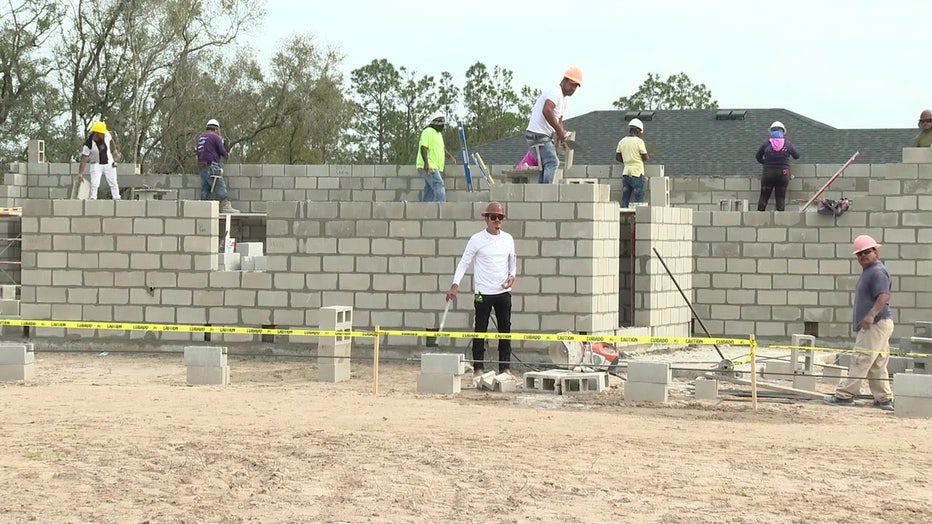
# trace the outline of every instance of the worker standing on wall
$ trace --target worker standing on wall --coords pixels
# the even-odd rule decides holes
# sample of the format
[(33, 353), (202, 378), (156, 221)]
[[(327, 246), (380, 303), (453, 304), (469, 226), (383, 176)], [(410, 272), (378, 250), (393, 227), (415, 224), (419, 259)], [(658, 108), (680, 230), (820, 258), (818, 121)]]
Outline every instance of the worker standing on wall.
[(564, 127), (563, 119), (566, 108), (566, 98), (573, 95), (582, 84), (582, 74), (579, 67), (571, 67), (565, 73), (560, 83), (543, 91), (533, 107), (526, 133), (526, 139), (529, 150), (539, 155), (538, 163), (541, 167), (538, 183), (553, 184), (559, 161), (556, 149), (556, 145), (565, 145), (567, 132)]
[(116, 143), (106, 125), (103, 121), (97, 121), (91, 126), (89, 135), (83, 146), (78, 171), (77, 180), (79, 185), (84, 182), (84, 171), (89, 169), (90, 181), (90, 189), (88, 199), (96, 201), (102, 175), (104, 175), (111, 190), (111, 199), (120, 200), (120, 193), (117, 181), (117, 153)]
[(222, 175), (222, 169), (221, 160), (229, 157), (229, 153), (225, 145), (220, 132), (220, 123), (215, 119), (209, 119), (206, 125), (206, 130), (198, 136), (196, 144), (199, 173), (201, 184), (201, 200), (211, 200), (211, 193), (216, 193), (217, 197), (221, 202), (220, 213), (238, 213), (239, 211), (233, 208), (229, 199), (226, 185)]
[(763, 165), (758, 211), (765, 211), (772, 193), (775, 193), (776, 207), (777, 211), (784, 211), (787, 188), (790, 180), (790, 157), (797, 160), (801, 157), (791, 142), (785, 138), (786, 129), (783, 123), (775, 120), (770, 127), (770, 138), (762, 144), (756, 154), (757, 161)]
[(640, 119), (634, 118), (628, 123), (629, 134), (619, 141), (616, 151), (616, 160), (624, 164), (622, 183), (623, 188), (621, 207), (628, 208), (632, 195), (635, 202), (644, 202), (644, 197), (645, 169), (644, 164), (649, 158), (644, 140), (641, 138), (644, 130), (644, 125)]

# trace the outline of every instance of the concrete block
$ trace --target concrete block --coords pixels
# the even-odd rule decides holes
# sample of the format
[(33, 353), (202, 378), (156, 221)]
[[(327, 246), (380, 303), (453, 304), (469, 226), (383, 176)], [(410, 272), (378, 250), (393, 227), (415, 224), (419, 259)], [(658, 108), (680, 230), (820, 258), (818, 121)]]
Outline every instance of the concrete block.
[(477, 386), (480, 389), (494, 390), (495, 382), (495, 378), (497, 373), (493, 371), (489, 371), (482, 374), (479, 378), (479, 382)]
[(526, 372), (523, 376), (525, 390), (549, 392), (560, 394), (560, 378), (570, 372), (563, 370), (551, 370), (540, 372)]
[(245, 256), (264, 256), (264, 244), (261, 242), (243, 242), (236, 245), (235, 252)]
[(932, 375), (898, 373), (894, 375), (893, 388), (897, 401), (897, 408), (899, 408), (899, 400), (900, 396), (915, 397), (928, 397), (932, 401)]
[(211, 346), (186, 346), (184, 349), (184, 364), (188, 367), (222, 367), (228, 365), (227, 357), (228, 353), (227, 347)]
[(907, 164), (932, 163), (932, 148), (927, 147), (921, 148), (908, 147), (902, 149), (902, 163)]
[(455, 375), (440, 373), (422, 373), (418, 374), (417, 383), (417, 393), (422, 394), (447, 394), (445, 395), (457, 394), (461, 392), (461, 378)]
[(493, 390), (505, 393), (509, 392), (513, 392), (517, 390), (517, 384), (514, 378), (507, 373), (502, 373), (495, 376), (493, 382)]
[(319, 328), (326, 331), (337, 330), (352, 330), (353, 307), (349, 306), (326, 306), (320, 308), (318, 315)]
[(661, 362), (632, 361), (628, 363), (627, 374), (627, 379), (629, 383), (633, 382), (642, 383), (662, 384), (666, 385), (672, 382), (672, 371), (669, 363)]
[(2, 285), (0, 288), (0, 300), (16, 300), (16, 285)]
[(25, 364), (0, 364), (0, 381), (30, 381), (35, 379), (35, 362), (30, 362)]
[(825, 364), (821, 366), (822, 370), (822, 382), (826, 384), (838, 385), (842, 378), (842, 377), (846, 376), (846, 369), (841, 366)]
[(667, 402), (668, 393), (666, 384), (654, 383), (641, 383), (628, 381), (625, 385), (624, 390), (624, 395), (625, 401), (634, 402), (644, 401), (648, 402), (663, 403)]
[(7, 317), (16, 317), (20, 316), (20, 300), (0, 300), (0, 316)]
[(441, 374), (464, 375), (466, 372), (466, 364), (464, 354), (436, 353), (425, 353), (421, 355), (421, 373), (434, 374)]
[(560, 393), (563, 395), (573, 395), (599, 393), (605, 389), (607, 374), (603, 372), (592, 372), (590, 373), (572, 373), (560, 377)]
[(809, 391), (817, 391), (816, 387), (817, 377), (815, 375), (800, 373), (796, 373), (793, 377), (793, 388)]
[(905, 373), (905, 369), (914, 369), (914, 360), (912, 357), (898, 356), (889, 356), (887, 368), (890, 375), (894, 375), (900, 373)]
[(0, 365), (22, 365), (34, 362), (34, 352), (32, 344), (25, 344), (21, 345), (11, 344), (5, 344), (0, 347)]
[(218, 253), (218, 267), (226, 271), (240, 271), (242, 268), (242, 256), (238, 253)]
[(230, 371), (229, 366), (215, 366), (211, 367), (205, 366), (190, 366), (186, 368), (187, 385), (228, 385), (231, 383), (230, 378)]
[(790, 380), (794, 372), (793, 365), (791, 362), (785, 361), (771, 360), (764, 363), (764, 375), (766, 379), (786, 380)]
[(703, 400), (718, 400), (718, 381), (713, 379), (699, 378), (695, 382), (695, 398)]
[(895, 400), (895, 413), (897, 417), (918, 418), (932, 418), (932, 397), (916, 397), (896, 395)]
[(329, 382), (333, 383), (347, 381), (351, 379), (351, 370), (348, 358), (345, 362), (333, 359), (330, 363), (318, 361), (318, 382)]

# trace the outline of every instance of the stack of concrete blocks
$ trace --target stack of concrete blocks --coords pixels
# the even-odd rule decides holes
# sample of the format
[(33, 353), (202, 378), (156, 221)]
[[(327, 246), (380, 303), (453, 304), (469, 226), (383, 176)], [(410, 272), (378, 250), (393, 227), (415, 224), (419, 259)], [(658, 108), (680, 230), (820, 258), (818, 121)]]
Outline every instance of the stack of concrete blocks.
[(793, 367), (793, 388), (810, 391), (816, 391), (816, 386), (817, 378), (814, 372), (814, 363), (815, 359), (814, 350), (799, 349), (805, 347), (815, 347), (815, 337), (810, 335), (793, 334), (791, 338), (791, 346), (795, 346), (791, 350), (790, 361)]
[(20, 301), (16, 298), (17, 290), (17, 285), (0, 285), (0, 316), (5, 317), (20, 317)]
[(608, 377), (607, 373), (599, 371), (565, 370), (556, 369), (539, 372), (528, 372), (523, 375), (524, 390), (530, 391), (547, 392), (559, 395), (571, 395), (590, 394), (603, 392), (608, 386)]
[(702, 400), (718, 400), (718, 387), (719, 385), (718, 380), (704, 377), (698, 377), (695, 382), (695, 398)]
[[(319, 336), (318, 353), (318, 381), (335, 383), (349, 380), (351, 376), (351, 362), (352, 336), (337, 334), (335, 335), (323, 335)], [(352, 332), (353, 308), (349, 306), (326, 306), (320, 308), (318, 318), (320, 331)]]
[(664, 176), (660, 176), (658, 177), (649, 177), (647, 180), (649, 186), (648, 199), (649, 206), (660, 207), (668, 207), (670, 204), (670, 182), (668, 177)]
[(444, 394), (448, 395), (460, 393), (461, 389), (461, 378), (466, 372), (466, 364), (463, 354), (435, 353), (426, 353), (421, 355), (421, 368), (417, 380), (417, 393), (422, 394)]
[(32, 381), (35, 377), (35, 369), (34, 346), (32, 343), (24, 344), (0, 343), (0, 381)]
[(228, 352), (226, 347), (202, 346), (185, 346), (184, 351), (184, 360), (188, 385), (227, 385), (231, 384), (230, 371), (227, 358)]
[(895, 414), (900, 417), (913, 417), (932, 418), (932, 375), (919, 375), (907, 373), (896, 373), (894, 377), (893, 388), (895, 396)]
[(672, 370), (669, 363), (663, 362), (631, 361), (628, 365), (624, 394), (625, 401), (665, 403), (668, 397), (668, 387), (672, 380)]
[(636, 208), (635, 251), (636, 265), (634, 291), (634, 322), (636, 326), (651, 326), (651, 335), (663, 337), (692, 337), (691, 326), (692, 316), (690, 308), (683, 300), (674, 282), (669, 276), (653, 250), (657, 250), (686, 296), (692, 296), (693, 280), (693, 210), (681, 208), (648, 206)]
[(235, 250), (237, 254), (241, 255), (241, 269), (244, 271), (265, 271), (268, 267), (268, 263), (267, 259), (264, 255), (264, 244), (261, 242), (243, 242), (237, 244)]

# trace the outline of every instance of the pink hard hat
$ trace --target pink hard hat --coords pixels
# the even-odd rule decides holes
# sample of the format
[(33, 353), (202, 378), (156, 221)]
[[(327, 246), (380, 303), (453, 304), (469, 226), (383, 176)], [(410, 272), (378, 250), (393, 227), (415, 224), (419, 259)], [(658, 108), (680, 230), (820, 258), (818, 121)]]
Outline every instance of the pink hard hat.
[(860, 235), (854, 240), (853, 249), (854, 249), (853, 254), (857, 255), (859, 253), (866, 250), (878, 247), (882, 244), (878, 244), (874, 238), (868, 235)]

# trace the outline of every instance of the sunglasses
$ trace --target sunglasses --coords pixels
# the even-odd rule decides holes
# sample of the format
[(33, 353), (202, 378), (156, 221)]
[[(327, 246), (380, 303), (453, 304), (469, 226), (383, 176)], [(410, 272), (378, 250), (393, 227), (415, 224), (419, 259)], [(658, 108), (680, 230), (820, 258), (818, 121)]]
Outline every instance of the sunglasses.
[(928, 118), (930, 119), (921, 119), (920, 118), (919, 123), (932, 123), (932, 118)]
[(505, 216), (504, 215), (496, 214), (487, 214), (486, 216), (489, 220), (494, 221), (500, 221), (504, 220)]
[(876, 248), (871, 248), (857, 253), (856, 256), (860, 257), (871, 253), (876, 252)]

